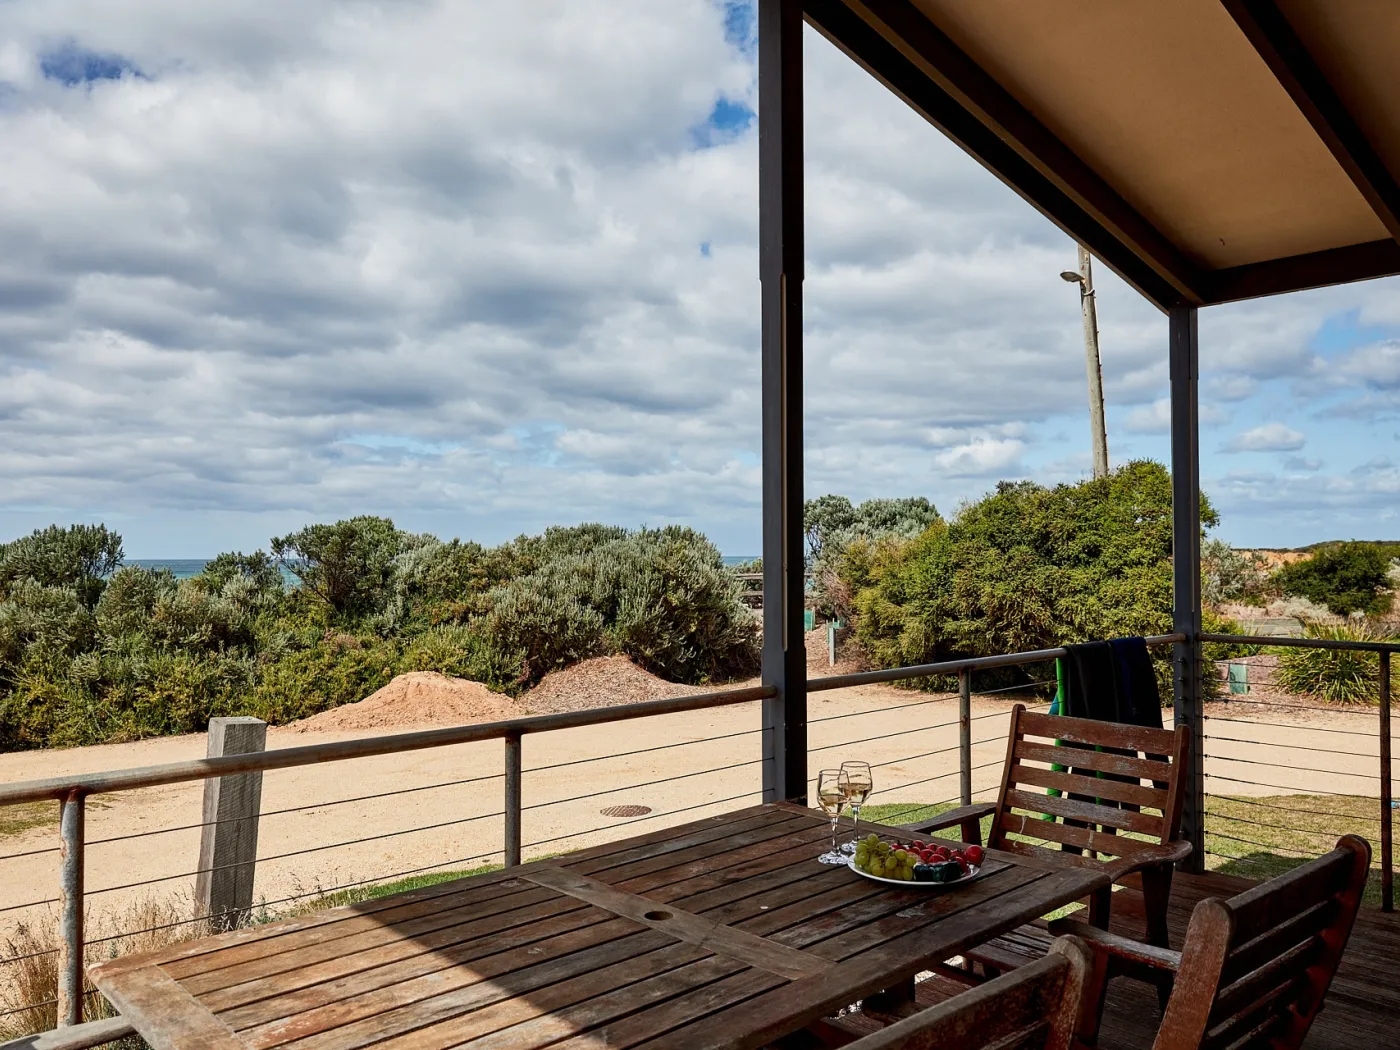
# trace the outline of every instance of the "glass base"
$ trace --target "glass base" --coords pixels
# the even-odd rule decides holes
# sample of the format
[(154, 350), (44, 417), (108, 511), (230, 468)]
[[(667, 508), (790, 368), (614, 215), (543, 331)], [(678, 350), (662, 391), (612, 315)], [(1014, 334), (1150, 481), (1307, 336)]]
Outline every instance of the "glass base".
[(849, 856), (856, 852), (856, 843), (853, 841), (849, 841), (840, 845), (840, 851), (844, 854)]
[(847, 865), (847, 856), (839, 851), (830, 851), (821, 855), (817, 858), (818, 862), (823, 864), (834, 865), (838, 864), (843, 865)]

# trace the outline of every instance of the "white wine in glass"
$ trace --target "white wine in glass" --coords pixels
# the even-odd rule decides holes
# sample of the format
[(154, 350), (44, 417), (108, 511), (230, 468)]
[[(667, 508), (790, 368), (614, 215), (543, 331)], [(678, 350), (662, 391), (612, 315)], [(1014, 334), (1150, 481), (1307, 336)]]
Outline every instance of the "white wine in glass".
[(847, 799), (853, 814), (853, 839), (840, 847), (847, 853), (854, 853), (859, 839), (859, 820), (861, 808), (873, 790), (873, 776), (870, 764), (863, 761), (848, 761), (841, 764), (840, 771), (845, 777)]
[(817, 858), (822, 864), (845, 864), (847, 858), (838, 847), (837, 840), (838, 819), (847, 802), (847, 787), (845, 774), (840, 769), (826, 769), (819, 771), (817, 789), (817, 800), (820, 807), (831, 819), (831, 849)]

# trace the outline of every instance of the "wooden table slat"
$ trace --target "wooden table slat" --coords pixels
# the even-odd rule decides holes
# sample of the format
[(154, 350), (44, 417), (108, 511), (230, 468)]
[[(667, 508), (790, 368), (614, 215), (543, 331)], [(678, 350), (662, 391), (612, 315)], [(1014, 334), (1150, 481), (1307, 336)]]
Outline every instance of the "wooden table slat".
[[(601, 943), (581, 948), (563, 938), (552, 947), (559, 953), (522, 968), (520, 962), (449, 969), (422, 975), (239, 1032), (251, 1048), (266, 1048), (336, 1029), (338, 1042), (325, 1044), (340, 1047), (364, 1045), (361, 1040), (387, 1037), (519, 997), (536, 998), (541, 990), (564, 989), (550, 994), (565, 995), (569, 982), (633, 959), (680, 946), (656, 931), (645, 931), (609, 938)], [(690, 946), (684, 946), (689, 960), (705, 954)]]
[[(706, 958), (710, 954), (689, 944), (674, 943), (603, 966), (594, 966), (565, 979), (508, 997), (496, 996), (495, 980), (417, 1003), (413, 1009), (388, 1011), (295, 1043), (296, 1050), (355, 1050), (367, 1046), (449, 1046), (592, 999)], [(739, 969), (742, 964), (725, 961), (724, 965)]]
[(524, 907), (474, 916), (469, 905), (440, 915), (416, 917), (412, 922), (367, 929), (332, 941), (304, 944), (283, 952), (262, 955), (234, 965), (181, 978), (172, 972), (197, 997), (205, 993), (292, 971), (330, 959), (347, 957), (404, 941), (416, 940), (444, 928), (451, 928), (459, 938), (483, 937), (540, 919), (580, 909), (580, 903), (552, 896), (534, 900)]
[(642, 1009), (665, 1009), (669, 1001), (720, 979), (745, 971), (743, 964), (723, 957), (711, 956), (665, 972), (634, 973), (639, 979), (609, 988), (607, 994), (590, 995), (570, 1005), (535, 1011), (535, 1016), (507, 1027), (497, 1026), (486, 1032), (479, 1031), (478, 1015), (473, 1014), (387, 1042), (384, 1050), (446, 1050), (469, 1037), (473, 1050), (526, 1050), (548, 1045), (561, 1038)]
[[(360, 975), (368, 975), (358, 982), (361, 987), (413, 977), (452, 965), (460, 965), (501, 953), (536, 952), (536, 943), (607, 924), (616, 934), (618, 929), (615, 917), (599, 909), (581, 907), (483, 935), (464, 932), (472, 923), (449, 927), (420, 937), (400, 940), (347, 956), (335, 956), (276, 975), (276, 981), (255, 980), (197, 995), (200, 1002), (216, 1013), (235, 1010), (247, 1004), (256, 1004), (260, 1011), (272, 1010), (274, 1002), (295, 995), (304, 1008), (341, 997), (343, 982)], [(639, 928), (630, 922), (622, 932), (634, 932)], [(236, 1028), (245, 1027), (248, 1022), (229, 1022)]]
[(673, 905), (662, 905), (648, 898), (623, 892), (598, 881), (546, 865), (536, 868), (523, 877), (662, 932), (676, 939), (742, 961), (747, 964), (790, 979), (810, 976), (826, 968), (829, 963), (788, 947), (687, 911)]
[(139, 1028), (145, 1041), (154, 1050), (243, 1050), (235, 1033), (201, 1006), (158, 966), (147, 966), (127, 973), (120, 986), (104, 992), (123, 1017)]

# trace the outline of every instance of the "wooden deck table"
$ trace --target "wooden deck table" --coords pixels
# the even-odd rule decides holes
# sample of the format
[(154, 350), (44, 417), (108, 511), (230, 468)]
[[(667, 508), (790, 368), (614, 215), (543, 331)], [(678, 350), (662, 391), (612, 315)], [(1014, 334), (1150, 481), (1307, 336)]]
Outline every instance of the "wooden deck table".
[(1108, 882), (1098, 871), (1037, 866), (1035, 859), (989, 852), (983, 878), (949, 892), (887, 887), (814, 859), (827, 842), (828, 822), (815, 812), (779, 803), (749, 808), (554, 858), (105, 962), (90, 968), (92, 980), (155, 1050), (249, 1050), (287, 1046), (300, 1050), (476, 1048), (752, 1048), (802, 1028), (878, 990), (893, 987), (970, 946), (1087, 895)]

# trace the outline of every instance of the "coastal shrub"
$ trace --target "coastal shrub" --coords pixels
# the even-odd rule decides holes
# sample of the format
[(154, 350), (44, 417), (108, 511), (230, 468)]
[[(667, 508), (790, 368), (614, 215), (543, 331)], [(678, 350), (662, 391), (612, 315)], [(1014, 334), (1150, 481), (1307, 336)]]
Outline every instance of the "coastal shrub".
[[(1171, 624), (1171, 483), (1167, 469), (1154, 462), (1136, 460), (1103, 478), (1049, 488), (1026, 482), (1004, 482), (982, 500), (964, 506), (951, 521), (934, 523), (914, 540), (855, 545), (842, 560), (842, 573), (854, 593), (856, 637), (879, 666), (900, 666), (979, 655), (1042, 649), (1072, 642), (1126, 635), (1166, 634)], [(1202, 496), (1202, 525), (1213, 526), (1218, 517)]]
[(1345, 542), (1322, 547), (1312, 557), (1283, 567), (1274, 574), (1271, 581), (1283, 594), (1300, 596), (1325, 606), (1335, 615), (1348, 616), (1354, 613), (1378, 615), (1389, 611), (1391, 606), (1388, 572), (1391, 563), (1378, 545), (1364, 542)]
[(388, 683), (395, 672), (399, 654), (392, 643), (369, 637), (358, 647), (337, 644), (333, 641), (290, 651), (280, 659), (261, 668), (248, 696), (243, 700), (237, 713), (261, 718), (273, 724), (280, 724), (311, 716), (325, 710), (361, 700)]
[(297, 577), (304, 592), (318, 598), (345, 619), (380, 612), (390, 595), (395, 560), (409, 545), (409, 537), (397, 529), (389, 518), (361, 516), (328, 524), (315, 524), (271, 541), (272, 552), (282, 566)]
[(483, 635), (477, 628), (463, 624), (449, 623), (434, 626), (417, 636), (403, 653), (398, 666), (399, 672), (418, 671), (435, 671), (446, 675), (478, 681), (498, 691), (515, 692), (525, 678), (524, 659), (520, 653), (506, 650), (503, 646)]
[[(738, 584), (714, 546), (693, 530), (677, 527), (628, 531), (586, 525), (577, 530), (552, 530), (543, 539), (555, 555), (532, 572), (489, 592), (490, 611), (481, 619), (482, 632), (503, 648), (523, 655), (525, 681), (534, 681), (551, 670), (603, 652), (622, 652), (651, 672), (674, 680), (694, 683), (751, 674), (758, 668), (756, 624), (738, 600)], [(580, 540), (599, 541), (591, 547)]]
[(194, 585), (211, 593), (225, 595), (247, 606), (262, 604), (281, 596), (285, 590), (285, 579), (277, 562), (264, 551), (259, 550), (250, 555), (237, 552), (222, 553), (206, 564), (202, 572), (193, 578)]
[(1257, 552), (1238, 550), (1222, 540), (1211, 538), (1203, 541), (1201, 548), (1202, 574), (1202, 598), (1207, 605), (1217, 605), (1227, 602), (1237, 602), (1254, 605), (1262, 605), (1270, 586), (1266, 560)]
[[(1287, 691), (1312, 697), (1325, 702), (1344, 705), (1379, 703), (1379, 656), (1374, 652), (1278, 647), (1279, 663), (1274, 675), (1274, 683)], [(1353, 619), (1343, 623), (1304, 622), (1304, 637), (1332, 641), (1390, 641), (1387, 633), (1371, 621)], [(1400, 662), (1392, 660), (1392, 696), (1396, 695), (1395, 675), (1400, 675)]]
[(847, 497), (829, 494), (806, 502), (804, 506), (804, 527), (807, 546), (807, 570), (812, 576), (811, 599), (818, 612), (828, 618), (850, 619), (855, 614), (854, 593), (847, 576), (849, 569), (844, 563), (848, 551), (854, 544), (865, 545), (915, 537), (942, 520), (935, 507), (926, 498), (872, 499), (855, 506)]
[(84, 608), (92, 609), (99, 599), (107, 578), (123, 561), (122, 538), (102, 525), (77, 524), (67, 527), (54, 525), (0, 546), (0, 597), (4, 597), (17, 585), (29, 580), (44, 586), (72, 590)]

